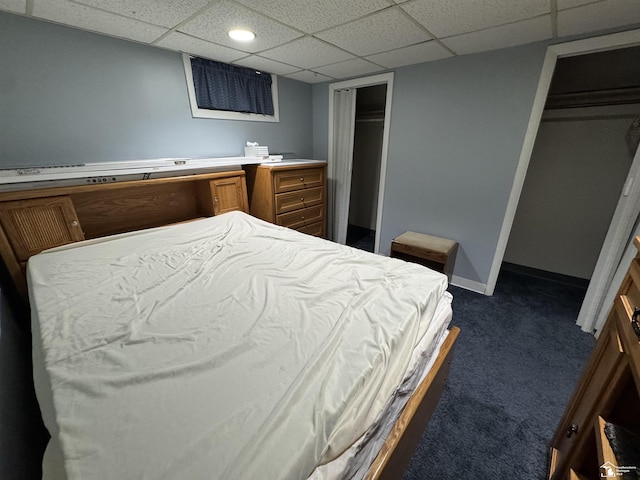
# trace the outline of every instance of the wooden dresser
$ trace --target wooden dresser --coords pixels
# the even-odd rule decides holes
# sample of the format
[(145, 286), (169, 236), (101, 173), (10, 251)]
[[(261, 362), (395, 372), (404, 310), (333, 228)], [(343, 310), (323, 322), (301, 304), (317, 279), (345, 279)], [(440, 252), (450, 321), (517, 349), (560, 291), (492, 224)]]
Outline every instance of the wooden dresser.
[[(640, 253), (631, 264), (616, 298), (612, 309), (582, 376), (562, 418), (551, 443), (549, 478), (556, 480), (563, 479), (574, 479), (623, 478), (624, 467), (629, 467), (629, 458), (624, 449), (619, 449), (616, 454), (606, 434), (616, 430), (621, 434), (619, 438), (635, 439), (637, 448), (640, 438), (640, 349), (639, 336), (634, 332), (636, 320), (640, 320), (640, 297)], [(630, 465), (637, 468), (640, 475), (640, 460), (636, 458), (637, 464)], [(633, 242), (640, 250), (640, 236)]]
[(324, 237), (326, 220), (326, 162), (283, 162), (279, 164), (257, 165), (249, 165), (244, 167), (247, 175), (247, 187), (251, 214), (266, 221), (291, 228), (312, 235)]
[(27, 292), (25, 278), (26, 265), (29, 257), (46, 249), (78, 241), (216, 215), (233, 210), (241, 210), (249, 213), (244, 171), (234, 171), (142, 180), (16, 191), (0, 192), (0, 254), (11, 277), (25, 299)]

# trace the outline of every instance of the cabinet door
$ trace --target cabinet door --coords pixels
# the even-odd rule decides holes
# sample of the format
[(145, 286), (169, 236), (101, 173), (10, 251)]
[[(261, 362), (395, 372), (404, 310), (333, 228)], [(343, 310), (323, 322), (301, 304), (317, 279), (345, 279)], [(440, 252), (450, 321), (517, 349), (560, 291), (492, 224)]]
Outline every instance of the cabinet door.
[(38, 253), (45, 249), (83, 240), (84, 236), (71, 200), (68, 196), (42, 198), (2, 202), (0, 204), (0, 222), (18, 261), (25, 262), (29, 257)]
[(236, 176), (232, 177), (213, 180), (210, 183), (214, 215), (217, 215), (231, 211), (238, 210), (248, 213), (248, 202), (247, 198), (245, 176)]

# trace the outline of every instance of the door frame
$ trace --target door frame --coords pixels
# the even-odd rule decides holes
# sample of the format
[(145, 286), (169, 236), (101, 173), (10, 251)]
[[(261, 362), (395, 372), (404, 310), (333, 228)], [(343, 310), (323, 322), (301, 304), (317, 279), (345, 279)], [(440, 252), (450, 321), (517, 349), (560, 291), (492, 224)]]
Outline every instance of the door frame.
[(559, 44), (549, 45), (545, 56), (526, 132), (508, 202), (485, 291), (485, 295), (493, 295), (498, 276), (503, 260), (527, 171), (547, 97), (556, 64), (558, 58), (581, 55), (601, 51), (611, 50), (633, 46), (640, 44), (640, 28), (623, 32), (583, 39)]
[(378, 190), (378, 200), (376, 218), (376, 229), (375, 236), (374, 253), (379, 253), (383, 206), (384, 195), (388, 154), (388, 149), (390, 130), (391, 112), (394, 72), (389, 72), (381, 74), (347, 80), (329, 84), (328, 127), (328, 165), (331, 170), (334, 161), (333, 157), (334, 137), (333, 132), (335, 119), (334, 116), (334, 95), (337, 90), (349, 88), (355, 88), (355, 89), (383, 84), (387, 85), (386, 93), (382, 148), (381, 155), (380, 174)]

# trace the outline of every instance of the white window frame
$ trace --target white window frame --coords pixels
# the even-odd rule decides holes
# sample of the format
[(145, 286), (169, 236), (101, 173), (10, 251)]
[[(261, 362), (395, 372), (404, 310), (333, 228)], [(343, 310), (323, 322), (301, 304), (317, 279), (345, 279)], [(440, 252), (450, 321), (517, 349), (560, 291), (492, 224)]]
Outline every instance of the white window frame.
[(191, 111), (194, 118), (201, 118), (248, 121), (269, 122), (279, 122), (278, 84), (276, 75), (271, 74), (272, 81), (271, 90), (274, 109), (274, 115), (268, 115), (251, 113), (204, 109), (198, 107), (195, 92), (191, 62), (192, 55), (183, 53), (182, 56)]

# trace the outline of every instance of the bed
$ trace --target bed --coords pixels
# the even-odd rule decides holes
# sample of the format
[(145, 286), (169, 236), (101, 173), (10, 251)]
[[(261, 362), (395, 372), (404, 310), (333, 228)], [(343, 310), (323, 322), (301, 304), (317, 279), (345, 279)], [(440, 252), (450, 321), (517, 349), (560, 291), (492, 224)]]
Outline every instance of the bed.
[(106, 478), (275, 479), (399, 478), (443, 389), (457, 329), (449, 329), (451, 296), (446, 291), (446, 276), (417, 265), (370, 254), (264, 222), (237, 211), (189, 222), (90, 239), (55, 248), (30, 257), (27, 272), (32, 321), (35, 387), (45, 423), (52, 436), (43, 464), (44, 479)]

